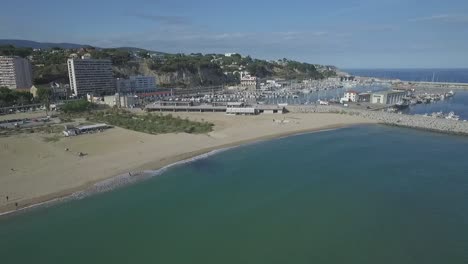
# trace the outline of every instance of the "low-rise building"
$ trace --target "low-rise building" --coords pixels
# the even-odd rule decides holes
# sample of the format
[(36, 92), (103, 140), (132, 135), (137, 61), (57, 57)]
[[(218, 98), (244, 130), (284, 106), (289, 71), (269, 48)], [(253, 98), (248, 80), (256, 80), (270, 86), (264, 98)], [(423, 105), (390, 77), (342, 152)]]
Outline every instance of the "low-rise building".
[(111, 106), (109, 107), (129, 108), (133, 108), (137, 106), (138, 104), (138, 98), (137, 96), (129, 95), (121, 95), (117, 93), (117, 94), (110, 96), (104, 96), (103, 99), (104, 104)]
[(226, 110), (226, 114), (235, 115), (254, 115), (258, 114), (258, 110), (254, 107), (228, 107)]
[(113, 127), (103, 123), (102, 124), (98, 124), (82, 126), (74, 127), (66, 127), (63, 133), (65, 137), (76, 136), (80, 134), (86, 133), (90, 133), (100, 131), (102, 131), (106, 129), (112, 128)]
[(402, 102), (404, 97), (406, 96), (406, 92), (402, 91), (385, 91), (381, 92), (373, 93), (371, 99), (371, 103), (376, 104), (384, 104), (391, 105), (396, 104)]
[(357, 92), (353, 91), (347, 91), (344, 95), (344, 97), (340, 100), (343, 102), (357, 102), (358, 94)]
[(153, 76), (131, 76), (127, 79), (117, 78), (116, 82), (117, 92), (122, 94), (133, 93), (131, 94), (140, 93), (148, 93), (155, 92), (157, 88), (156, 85), (156, 78)]
[(358, 94), (357, 102), (370, 102), (371, 100), (371, 93), (362, 93)]
[(282, 114), (286, 112), (286, 110), (284, 106), (274, 105), (257, 105), (256, 108), (258, 113), (263, 114)]

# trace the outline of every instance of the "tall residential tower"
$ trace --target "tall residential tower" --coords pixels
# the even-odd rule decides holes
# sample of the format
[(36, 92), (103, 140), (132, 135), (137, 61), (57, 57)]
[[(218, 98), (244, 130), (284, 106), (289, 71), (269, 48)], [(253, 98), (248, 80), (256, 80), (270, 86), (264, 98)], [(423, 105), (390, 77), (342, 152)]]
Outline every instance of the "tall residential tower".
[(112, 69), (112, 62), (109, 60), (81, 59), (68, 59), (68, 66), (70, 85), (71, 89), (76, 96), (83, 96), (89, 93), (96, 95), (114, 94), (116, 90)]
[(13, 89), (30, 89), (32, 86), (32, 70), (31, 63), (26, 59), (18, 57), (0, 56), (0, 87), (4, 86)]

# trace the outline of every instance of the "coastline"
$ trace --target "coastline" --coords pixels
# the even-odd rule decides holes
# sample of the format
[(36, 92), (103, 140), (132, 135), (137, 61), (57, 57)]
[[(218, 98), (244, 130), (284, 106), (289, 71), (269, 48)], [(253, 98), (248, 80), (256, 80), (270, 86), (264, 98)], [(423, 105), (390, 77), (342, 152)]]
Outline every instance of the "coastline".
[[(342, 128), (359, 125), (376, 123), (375, 122), (363, 119), (358, 119), (351, 122), (331, 122), (331, 124), (317, 124), (312, 127), (298, 128), (287, 131), (281, 131), (264, 135), (252, 137), (240, 140), (235, 140), (225, 144), (220, 144), (181, 153), (177, 155), (169, 155), (161, 159), (144, 163), (134, 168), (128, 168), (127, 173), (117, 172), (106, 177), (87, 182), (78, 186), (64, 189), (44, 195), (22, 200), (20, 205), (17, 209), (12, 204), (6, 205), (0, 207), (0, 217), (25, 211), (36, 207), (52, 205), (58, 202), (66, 201), (70, 199), (79, 199), (86, 196), (94, 194), (108, 191), (161, 174), (162, 172), (171, 167), (205, 157), (233, 148), (249, 144), (307, 133), (317, 132)], [(213, 133), (215, 134), (220, 131), (229, 130), (230, 126), (220, 127), (219, 122)], [(294, 115), (280, 117), (287, 118), (294, 118)], [(129, 171), (133, 176), (127, 176)], [(325, 114), (327, 116), (332, 116), (332, 114)], [(206, 118), (206, 115), (201, 116)]]

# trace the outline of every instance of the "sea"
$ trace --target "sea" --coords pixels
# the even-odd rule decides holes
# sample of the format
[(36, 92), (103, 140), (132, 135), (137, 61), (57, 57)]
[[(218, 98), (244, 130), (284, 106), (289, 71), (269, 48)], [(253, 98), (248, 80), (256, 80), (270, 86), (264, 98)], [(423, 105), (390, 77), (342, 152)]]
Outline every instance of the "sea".
[(175, 264), (286, 263), (413, 264), (468, 263), (468, 137), (452, 136), (415, 130), (377, 125), (370, 125), (304, 134), (245, 145), (177, 166), (146, 180), (108, 192), (51, 206), (39, 208), (0, 218), (0, 263), (162, 263)]

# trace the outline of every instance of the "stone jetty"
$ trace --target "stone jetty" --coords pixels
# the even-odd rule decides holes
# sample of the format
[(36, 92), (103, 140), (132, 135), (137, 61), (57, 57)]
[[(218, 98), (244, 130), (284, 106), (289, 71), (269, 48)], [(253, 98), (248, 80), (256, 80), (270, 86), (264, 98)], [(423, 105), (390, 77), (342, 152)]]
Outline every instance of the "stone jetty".
[(376, 121), (382, 124), (396, 126), (420, 129), (444, 133), (466, 135), (468, 136), (468, 121), (460, 121), (441, 118), (436, 118), (428, 116), (416, 115), (409, 115), (379, 111), (371, 111), (367, 110), (353, 109), (330, 105), (332, 106), (314, 105), (308, 105), (306, 106), (288, 106), (287, 109), (289, 112), (300, 113), (338, 113), (352, 115), (356, 115)]

